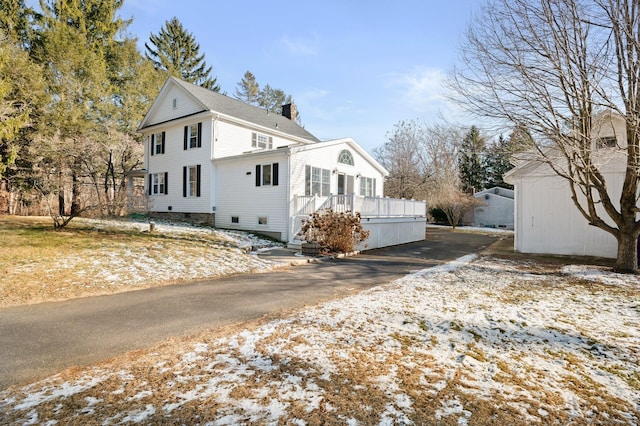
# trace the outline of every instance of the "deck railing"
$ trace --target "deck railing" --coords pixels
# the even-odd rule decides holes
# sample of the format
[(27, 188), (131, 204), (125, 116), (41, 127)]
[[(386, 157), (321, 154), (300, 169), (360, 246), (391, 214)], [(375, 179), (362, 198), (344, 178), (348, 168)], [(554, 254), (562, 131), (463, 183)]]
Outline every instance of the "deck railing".
[(368, 197), (352, 194), (348, 195), (331, 195), (325, 198), (314, 196), (294, 196), (294, 208), (296, 212), (293, 216), (290, 241), (298, 240), (297, 235), (301, 229), (305, 220), (315, 211), (329, 209), (339, 213), (346, 212), (360, 213), (363, 218), (421, 217), (426, 216), (426, 201), (422, 201), (402, 199), (397, 199), (386, 197)]

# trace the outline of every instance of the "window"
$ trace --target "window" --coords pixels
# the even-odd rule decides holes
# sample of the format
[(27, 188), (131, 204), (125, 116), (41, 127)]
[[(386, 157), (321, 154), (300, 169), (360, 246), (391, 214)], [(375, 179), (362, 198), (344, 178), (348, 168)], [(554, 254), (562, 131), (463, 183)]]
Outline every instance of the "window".
[(616, 147), (617, 145), (617, 139), (614, 135), (609, 137), (605, 137), (597, 139), (596, 143), (596, 147), (599, 148), (605, 148), (610, 147), (608, 148)]
[(268, 225), (268, 218), (266, 217), (258, 217), (258, 225)]
[(268, 164), (262, 166), (262, 185), (271, 185), (271, 166), (272, 165)]
[(167, 187), (167, 175), (166, 171), (165, 173), (155, 173), (149, 175), (149, 188), (148, 195), (164, 194), (168, 194)]
[(353, 157), (350, 151), (346, 150), (342, 150), (339, 155), (338, 159), (338, 163), (340, 163), (353, 166), (354, 162)]
[(279, 186), (279, 163), (272, 163), (274, 164), (256, 165), (255, 168), (255, 186)]
[(235, 224), (239, 224), (239, 216), (232, 216), (231, 219), (231, 223)]
[(363, 196), (371, 196), (369, 197), (375, 196), (375, 192), (376, 180), (373, 178), (360, 177), (360, 195)]
[(273, 137), (254, 132), (252, 134), (252, 148), (269, 149), (273, 149)]
[(157, 133), (151, 135), (150, 151), (151, 155), (164, 154), (165, 150), (165, 131)]
[(198, 139), (198, 125), (193, 125), (189, 126), (189, 148), (196, 148), (199, 146), (197, 145)]
[(305, 195), (313, 195), (326, 196), (330, 195), (330, 178), (331, 174), (330, 170), (309, 166), (305, 166)]
[(201, 165), (196, 166), (187, 166), (183, 168), (183, 197), (201, 197)]
[(202, 123), (198, 123), (190, 125), (184, 127), (184, 150), (196, 148), (200, 148), (202, 145)]

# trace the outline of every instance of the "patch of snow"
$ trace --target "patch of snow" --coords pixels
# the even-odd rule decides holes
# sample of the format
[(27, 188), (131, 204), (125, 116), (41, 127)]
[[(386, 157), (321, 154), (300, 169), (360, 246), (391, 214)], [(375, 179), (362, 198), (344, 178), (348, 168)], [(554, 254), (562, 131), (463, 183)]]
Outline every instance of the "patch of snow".
[[(467, 255), (450, 263), (413, 273), (389, 284), (307, 308), (287, 318), (271, 321), (224, 338), (190, 343), (176, 353), (154, 353), (145, 368), (130, 366), (115, 372), (97, 371), (93, 379), (89, 376), (56, 385), (54, 379), (20, 389), (17, 394), (6, 395), (0, 409), (23, 413), (23, 423), (43, 421), (36, 408), (43, 404), (63, 402), (67, 396), (82, 393), (86, 407), (79, 407), (75, 414), (81, 418), (84, 408), (120, 413), (104, 423), (143, 422), (158, 411), (168, 423), (188, 404), (216, 407), (210, 424), (279, 423), (303, 424), (305, 414), (330, 415), (346, 424), (361, 424), (351, 413), (340, 413), (340, 400), (333, 400), (339, 392), (361, 398), (368, 415), (374, 416), (369, 394), (376, 394), (376, 424), (408, 424), (418, 408), (416, 392), (427, 398), (440, 398), (434, 420), (466, 425), (474, 422), (473, 411), (459, 395), (492, 404), (499, 402), (529, 423), (545, 423), (553, 413), (567, 413), (575, 423), (602, 423), (602, 418), (592, 407), (607, 406), (607, 398), (618, 402), (611, 412), (633, 424), (639, 421), (640, 393), (637, 388), (640, 330), (637, 285), (596, 286), (588, 290), (570, 279), (592, 269), (583, 266), (563, 269), (564, 275), (530, 274), (523, 263)], [(122, 402), (106, 405), (107, 398), (94, 388), (107, 377), (114, 381)], [(605, 280), (619, 279), (616, 274), (596, 269)], [(413, 377), (415, 388), (407, 389), (406, 377)]]
[(573, 276), (580, 279), (591, 281), (596, 281), (604, 284), (621, 286), (626, 285), (631, 285), (640, 286), (640, 276), (636, 275), (613, 273), (611, 269), (606, 267), (593, 265), (569, 265), (562, 267), (561, 272), (567, 275)]

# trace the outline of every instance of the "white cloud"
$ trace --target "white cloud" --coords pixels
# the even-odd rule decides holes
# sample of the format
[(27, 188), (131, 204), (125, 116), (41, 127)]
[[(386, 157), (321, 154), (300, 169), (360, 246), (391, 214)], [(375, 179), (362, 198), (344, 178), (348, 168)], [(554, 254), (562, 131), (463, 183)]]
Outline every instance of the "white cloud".
[(396, 74), (391, 76), (388, 81), (387, 86), (395, 91), (400, 102), (411, 107), (414, 111), (422, 113), (427, 112), (432, 112), (439, 109), (446, 101), (444, 94), (443, 82), (446, 74), (440, 69), (426, 68), (419, 68), (403, 74)]
[(314, 36), (306, 38), (292, 38), (288, 36), (284, 36), (279, 40), (279, 44), (285, 48), (288, 53), (294, 56), (316, 56), (318, 53), (318, 38)]

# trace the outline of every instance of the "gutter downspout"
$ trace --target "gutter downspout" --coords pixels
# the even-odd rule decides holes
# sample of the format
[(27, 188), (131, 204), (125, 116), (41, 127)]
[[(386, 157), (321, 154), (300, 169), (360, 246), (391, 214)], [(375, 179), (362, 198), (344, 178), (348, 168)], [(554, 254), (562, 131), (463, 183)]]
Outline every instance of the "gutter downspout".
[(289, 147), (286, 152), (287, 162), (287, 175), (288, 173), (287, 182), (287, 211), (288, 209), (287, 218), (287, 245), (293, 242), (293, 236), (289, 234), (293, 233), (292, 222), (292, 214), (291, 183), (291, 150)]
[(211, 213), (215, 215), (217, 208), (217, 187), (218, 183), (217, 174), (217, 166), (213, 164), (214, 159), (214, 154), (217, 132), (217, 125), (219, 118), (219, 112), (212, 121), (211, 132), (211, 147), (210, 156), (211, 172), (212, 176), (210, 178), (210, 195), (209, 193), (211, 208)]

